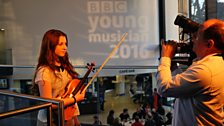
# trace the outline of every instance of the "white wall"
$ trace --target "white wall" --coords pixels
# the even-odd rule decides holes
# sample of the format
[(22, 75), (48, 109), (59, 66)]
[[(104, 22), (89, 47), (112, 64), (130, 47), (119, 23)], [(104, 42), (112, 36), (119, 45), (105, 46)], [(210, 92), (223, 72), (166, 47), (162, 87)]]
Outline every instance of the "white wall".
[(178, 26), (174, 25), (174, 23), (175, 19), (178, 14), (178, 1), (180, 0), (164, 0), (165, 2), (165, 6), (166, 6), (165, 10), (166, 20), (165, 18), (166, 22), (166, 40), (179, 40), (178, 33)]

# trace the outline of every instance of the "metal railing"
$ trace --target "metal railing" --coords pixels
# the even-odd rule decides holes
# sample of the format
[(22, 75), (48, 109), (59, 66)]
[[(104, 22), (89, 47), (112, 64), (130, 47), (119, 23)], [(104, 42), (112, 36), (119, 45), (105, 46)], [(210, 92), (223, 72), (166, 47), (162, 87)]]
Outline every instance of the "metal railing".
[(20, 114), (22, 114), (30, 112), (37, 110), (44, 109), (46, 108), (47, 110), (47, 114), (48, 126), (52, 126), (52, 104), (54, 104), (58, 106), (57, 110), (58, 112), (58, 126), (64, 126), (64, 104), (62, 100), (54, 100), (45, 98), (41, 98), (36, 96), (30, 95), (21, 94), (8, 91), (2, 90), (0, 90), (0, 95), (8, 96), (12, 97), (23, 98), (31, 100), (35, 100), (37, 101), (44, 102), (43, 104), (39, 104), (32, 106), (30, 106), (14, 110), (12, 110), (0, 113), (0, 119), (2, 119), (14, 116)]

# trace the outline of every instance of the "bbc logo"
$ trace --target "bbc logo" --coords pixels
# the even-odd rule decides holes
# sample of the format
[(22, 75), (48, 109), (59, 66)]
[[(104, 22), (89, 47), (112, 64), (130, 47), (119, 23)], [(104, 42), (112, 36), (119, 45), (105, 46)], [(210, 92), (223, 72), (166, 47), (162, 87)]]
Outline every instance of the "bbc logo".
[(123, 13), (127, 12), (127, 2), (125, 1), (115, 1), (111, 0), (113, 1), (89, 1), (87, 5), (88, 13), (95, 13), (93, 14), (100, 13)]

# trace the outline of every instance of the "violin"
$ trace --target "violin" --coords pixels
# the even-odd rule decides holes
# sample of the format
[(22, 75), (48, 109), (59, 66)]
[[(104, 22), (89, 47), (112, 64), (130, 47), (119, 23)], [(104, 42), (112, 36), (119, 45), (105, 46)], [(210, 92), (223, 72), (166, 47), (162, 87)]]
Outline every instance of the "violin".
[[(83, 78), (81, 81), (78, 79), (74, 79), (70, 81), (67, 85), (65, 89), (65, 93), (60, 97), (62, 98), (68, 98), (76, 95), (79, 91), (84, 89), (86, 85), (84, 83), (85, 81), (89, 75), (91, 71), (94, 71), (95, 67), (94, 69), (95, 63), (90, 63), (92, 64), (87, 64), (86, 68), (88, 68), (88, 69)], [(74, 104), (66, 107), (65, 106), (64, 112), (64, 116), (65, 120), (70, 120), (74, 115), (76, 107), (75, 108)]]

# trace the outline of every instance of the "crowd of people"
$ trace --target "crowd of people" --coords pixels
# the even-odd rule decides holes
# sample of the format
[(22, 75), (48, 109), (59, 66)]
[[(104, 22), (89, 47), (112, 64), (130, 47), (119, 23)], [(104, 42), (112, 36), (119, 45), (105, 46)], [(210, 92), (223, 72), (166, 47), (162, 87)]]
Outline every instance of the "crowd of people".
[(157, 110), (153, 108), (154, 109), (146, 110), (147, 109), (142, 107), (144, 106), (139, 106), (141, 107), (137, 107), (136, 111), (131, 114), (128, 110), (127, 108), (124, 108), (122, 112), (116, 116), (115, 115), (115, 111), (111, 109), (108, 114), (106, 120), (106, 124), (103, 124), (99, 116), (95, 115), (93, 117), (93, 121), (92, 125), (95, 126), (107, 126), (105, 125), (112, 126), (170, 126), (172, 122), (172, 113), (170, 112), (165, 112), (165, 109), (162, 107), (158, 107), (158, 109)]
[(156, 110), (155, 108), (148, 110), (148, 108), (143, 106), (139, 106), (141, 107), (137, 107), (136, 111), (132, 113), (132, 116), (129, 112), (127, 108), (124, 108), (122, 112), (120, 113), (118, 117), (115, 117), (114, 113), (116, 112), (114, 110), (110, 110), (108, 115), (107, 118), (107, 124), (111, 126), (117, 126), (121, 125), (122, 126), (126, 126), (127, 124), (131, 126), (162, 126), (170, 125), (172, 121), (172, 113), (170, 112), (165, 112), (165, 109), (161, 106), (159, 106)]

